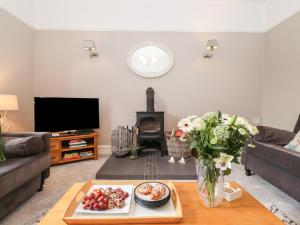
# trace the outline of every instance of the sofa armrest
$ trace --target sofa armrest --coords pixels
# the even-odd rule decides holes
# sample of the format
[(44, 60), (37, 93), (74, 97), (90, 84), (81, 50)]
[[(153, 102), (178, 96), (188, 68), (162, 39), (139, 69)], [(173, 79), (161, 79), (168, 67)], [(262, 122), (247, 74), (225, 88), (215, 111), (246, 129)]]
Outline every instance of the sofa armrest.
[(256, 141), (266, 143), (283, 146), (288, 144), (295, 136), (295, 133), (291, 132), (292, 131), (283, 130), (275, 128), (264, 126), (258, 126), (259, 133), (256, 135), (255, 135), (253, 139)]
[(10, 132), (3, 132), (5, 133), (1, 133), (1, 137), (24, 137), (33, 136), (39, 138), (43, 141), (44, 147), (43, 152), (50, 152), (50, 137), (51, 137), (50, 133), (44, 132)]

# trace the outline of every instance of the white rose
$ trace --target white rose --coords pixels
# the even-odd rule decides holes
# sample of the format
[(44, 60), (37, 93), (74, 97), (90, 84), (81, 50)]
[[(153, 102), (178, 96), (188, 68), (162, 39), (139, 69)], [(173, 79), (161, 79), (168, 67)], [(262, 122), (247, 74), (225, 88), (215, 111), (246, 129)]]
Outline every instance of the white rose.
[(254, 136), (255, 135), (259, 133), (259, 132), (256, 126), (251, 126), (253, 125), (248, 124), (247, 129), (249, 130), (250, 134)]
[(217, 119), (218, 115), (216, 112), (208, 112), (204, 114), (201, 118), (207, 121), (213, 120)]
[(238, 129), (238, 130), (241, 135), (246, 135), (246, 133), (247, 133), (245, 129), (241, 128)]
[(197, 118), (193, 121), (193, 125), (191, 126), (195, 127), (193, 128), (199, 131), (205, 130), (206, 126), (206, 125), (205, 121), (201, 118)]
[(245, 119), (241, 117), (237, 117), (236, 122), (235, 121), (236, 125), (246, 126), (249, 125), (248, 121)]

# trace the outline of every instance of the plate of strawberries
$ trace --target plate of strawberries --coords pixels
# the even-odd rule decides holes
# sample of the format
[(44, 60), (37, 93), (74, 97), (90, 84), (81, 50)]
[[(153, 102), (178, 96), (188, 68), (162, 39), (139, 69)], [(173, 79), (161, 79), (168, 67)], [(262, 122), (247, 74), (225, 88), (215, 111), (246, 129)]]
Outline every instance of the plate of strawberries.
[(75, 212), (80, 213), (104, 214), (108, 213), (110, 214), (119, 213), (129, 213), (132, 194), (133, 189), (133, 185), (93, 185), (77, 208)]

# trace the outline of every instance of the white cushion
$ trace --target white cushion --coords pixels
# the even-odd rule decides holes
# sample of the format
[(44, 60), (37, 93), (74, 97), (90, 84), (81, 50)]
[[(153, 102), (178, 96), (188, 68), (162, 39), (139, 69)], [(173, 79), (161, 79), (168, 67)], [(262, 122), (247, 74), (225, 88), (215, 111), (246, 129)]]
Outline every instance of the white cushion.
[(292, 141), (290, 141), (290, 143), (284, 147), (290, 150), (296, 151), (300, 152), (300, 131), (298, 131), (298, 132)]

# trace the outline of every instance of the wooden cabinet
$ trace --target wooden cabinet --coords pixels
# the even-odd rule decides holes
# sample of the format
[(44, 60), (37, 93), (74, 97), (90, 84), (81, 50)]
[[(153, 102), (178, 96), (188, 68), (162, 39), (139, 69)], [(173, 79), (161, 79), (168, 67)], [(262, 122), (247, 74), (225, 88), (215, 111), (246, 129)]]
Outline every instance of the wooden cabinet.
[(51, 163), (54, 164), (59, 163), (61, 160), (61, 152), (59, 151), (51, 151), (50, 153), (51, 159)]
[(50, 143), (50, 147), (51, 151), (58, 151), (60, 148), (60, 144), (59, 140), (51, 140)]
[[(50, 139), (50, 149), (51, 163), (52, 165), (65, 163), (83, 160), (90, 159), (98, 159), (98, 133), (91, 133), (93, 134), (74, 135), (62, 136), (58, 137), (54, 137)], [(79, 142), (83, 142), (82, 144), (78, 143), (79, 144), (74, 144), (75, 141)]]

